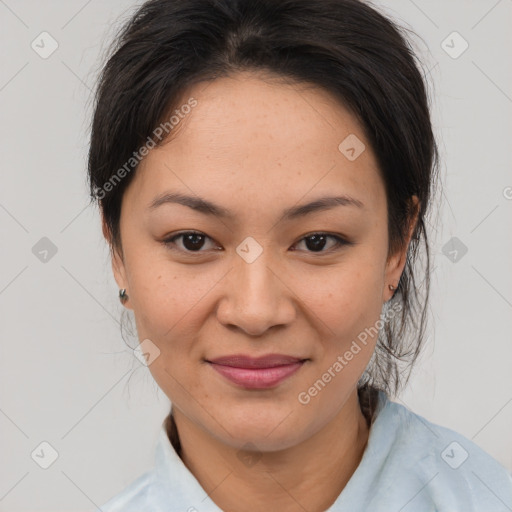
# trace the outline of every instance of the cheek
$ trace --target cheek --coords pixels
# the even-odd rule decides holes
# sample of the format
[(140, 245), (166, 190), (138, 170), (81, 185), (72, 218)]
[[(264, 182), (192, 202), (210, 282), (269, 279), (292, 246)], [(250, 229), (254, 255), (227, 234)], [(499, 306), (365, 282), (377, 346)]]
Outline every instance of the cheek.
[(378, 322), (382, 309), (380, 289), (382, 278), (382, 274), (378, 266), (371, 264), (364, 264), (360, 258), (357, 263), (344, 265), (327, 273), (320, 279), (302, 279), (304, 287), (300, 293), (307, 298), (306, 303), (311, 312), (317, 330), (322, 330), (324, 334), (320, 339), (322, 349), (316, 353), (318, 358), (305, 378), (298, 396), (299, 401), (311, 415), (325, 419), (326, 410), (331, 417), (336, 414), (363, 373), (374, 351), (378, 336)]
[(226, 274), (225, 269), (221, 268), (199, 273), (194, 266), (173, 265), (170, 261), (157, 262), (155, 258), (149, 265), (141, 265), (132, 272), (131, 283), (134, 300), (133, 306), (137, 332), (141, 341), (148, 339), (158, 347), (159, 356), (149, 365), (149, 369), (160, 388), (177, 403), (190, 400), (190, 394), (201, 400), (208, 400), (208, 391), (197, 378), (203, 369), (201, 359), (204, 355), (204, 345), (199, 341), (208, 334), (209, 320), (212, 313), (212, 304), (209, 298)]
[(294, 288), (304, 304), (324, 326), (326, 336), (345, 341), (376, 322), (381, 312), (382, 306), (381, 298), (382, 280), (382, 269), (374, 260), (368, 260), (354, 254), (351, 258), (346, 260), (343, 265), (320, 270), (312, 268), (307, 274), (303, 272), (300, 279), (295, 280)]
[(133, 283), (133, 295), (137, 294), (137, 299), (134, 303), (134, 313), (137, 331), (140, 340), (148, 339), (158, 347), (159, 355), (148, 367), (155, 381), (168, 397), (172, 396), (176, 403), (182, 403), (190, 400), (191, 394), (202, 402), (208, 399), (208, 390), (203, 388), (195, 377), (200, 371), (200, 346), (197, 341), (207, 317), (206, 306), (208, 294), (218, 280), (205, 274), (200, 277), (191, 275), (186, 269), (177, 274), (168, 261), (163, 267), (154, 264), (147, 270), (143, 268)]
[(130, 284), (132, 304), (138, 323), (140, 337), (155, 338), (163, 341), (171, 339), (183, 339), (183, 328), (192, 331), (199, 326), (197, 316), (202, 311), (202, 302), (207, 298), (208, 294), (222, 277), (220, 271), (207, 272), (203, 271), (199, 272), (194, 265), (187, 266), (174, 263), (164, 256), (154, 256), (144, 253), (133, 259), (134, 264), (130, 268)]

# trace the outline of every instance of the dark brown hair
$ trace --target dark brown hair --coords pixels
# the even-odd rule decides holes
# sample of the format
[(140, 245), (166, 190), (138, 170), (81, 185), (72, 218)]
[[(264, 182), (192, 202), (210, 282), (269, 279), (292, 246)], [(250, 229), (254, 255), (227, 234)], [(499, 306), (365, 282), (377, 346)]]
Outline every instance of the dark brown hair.
[[(101, 74), (96, 94), (88, 165), (91, 199), (98, 201), (107, 226), (110, 245), (122, 254), (119, 223), (123, 193), (135, 174), (138, 162), (133, 154), (150, 139), (154, 141), (156, 128), (169, 120), (191, 85), (248, 70), (322, 88), (330, 93), (353, 113), (364, 128), (364, 135), (375, 153), (385, 185), (388, 205), (389, 255), (404, 245), (413, 211), (410, 200), (414, 194), (419, 198), (420, 207), (404, 270), (393, 297), (385, 306), (399, 305), (398, 314), (384, 323), (374, 354), (358, 385), (361, 408), (370, 419), (377, 389), (396, 394), (407, 381), (424, 339), (429, 286), (430, 260), (426, 229), (426, 220), (437, 172), (437, 148), (431, 125), (427, 93), (419, 62), (403, 29), (368, 4), (358, 0), (150, 0), (143, 4), (119, 32)], [(419, 248), (423, 243), (425, 258), (420, 269)]]

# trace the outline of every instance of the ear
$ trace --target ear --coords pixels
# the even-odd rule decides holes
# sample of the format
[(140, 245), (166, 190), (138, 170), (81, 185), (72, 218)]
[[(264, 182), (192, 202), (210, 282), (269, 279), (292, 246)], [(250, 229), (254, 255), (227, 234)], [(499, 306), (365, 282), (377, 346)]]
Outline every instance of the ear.
[[(402, 247), (389, 257), (385, 269), (383, 294), (382, 299), (385, 302), (391, 299), (396, 289), (405, 266), (407, 259), (407, 252), (417, 221), (420, 208), (419, 201), (417, 196), (412, 196), (410, 200), (411, 204), (411, 213), (412, 211), (407, 237)], [(395, 290), (390, 290), (388, 285), (393, 285)]]
[(127, 309), (131, 309), (129, 297), (129, 289), (126, 270), (122, 253), (120, 254), (117, 248), (114, 248), (112, 241), (112, 235), (106, 223), (103, 213), (102, 214), (102, 228), (103, 234), (110, 248), (111, 262), (113, 274), (119, 289), (126, 289), (127, 291), (128, 298), (124, 305)]

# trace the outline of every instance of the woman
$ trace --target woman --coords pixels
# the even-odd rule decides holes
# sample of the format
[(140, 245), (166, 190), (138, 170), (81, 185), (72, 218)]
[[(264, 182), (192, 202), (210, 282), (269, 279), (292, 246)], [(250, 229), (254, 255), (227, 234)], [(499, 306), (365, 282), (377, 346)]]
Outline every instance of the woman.
[[(92, 197), (98, 200), (122, 304), (134, 313), (140, 345), (136, 352), (173, 405), (161, 428), (154, 467), (101, 507), (101, 511), (258, 511), (262, 510), (309, 511), (503, 511), (512, 509), (512, 478), (500, 464), (462, 435), (433, 424), (387, 398), (401, 389), (422, 346), (429, 286), (429, 253), (425, 225), (437, 176), (437, 154), (425, 88), (415, 57), (399, 28), (368, 5), (355, 0), (150, 0), (127, 22), (101, 75), (92, 127), (89, 174)], [(421, 245), (427, 258), (419, 269)]]

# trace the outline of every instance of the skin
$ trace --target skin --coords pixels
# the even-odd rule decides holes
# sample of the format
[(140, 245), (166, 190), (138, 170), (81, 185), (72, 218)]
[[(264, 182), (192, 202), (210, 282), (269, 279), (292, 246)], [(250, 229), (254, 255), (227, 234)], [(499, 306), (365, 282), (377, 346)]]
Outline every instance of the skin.
[[(359, 406), (356, 386), (375, 348), (376, 338), (371, 338), (352, 359), (306, 406), (298, 401), (298, 394), (308, 390), (351, 344), (361, 332), (377, 323), (384, 302), (393, 296), (387, 285), (397, 285), (404, 267), (408, 241), (398, 253), (388, 256), (387, 206), (384, 186), (372, 151), (356, 118), (329, 94), (317, 88), (282, 83), (254, 73), (246, 72), (193, 86), (184, 98), (195, 97), (198, 103), (176, 129), (172, 139), (146, 156), (124, 194), (120, 221), (123, 256), (115, 250), (112, 265), (118, 288), (126, 288), (129, 298), (124, 306), (133, 310), (140, 340), (150, 339), (161, 353), (148, 367), (159, 386), (171, 400), (182, 447), (182, 459), (214, 502), (224, 511), (323, 511), (335, 501), (359, 464), (370, 433)], [(248, 390), (235, 385), (213, 370), (204, 360), (237, 353), (258, 356), (274, 352), (309, 359), (294, 375), (270, 390)], [(232, 211), (233, 219), (203, 214), (183, 205), (167, 203), (150, 212), (147, 208), (153, 199), (168, 190), (201, 197)], [(291, 220), (279, 220), (284, 210), (326, 196), (348, 195), (361, 201), (364, 207), (338, 206)], [(180, 231), (195, 230), (207, 235), (197, 255), (178, 237), (172, 249), (161, 242)], [(348, 134), (355, 134), (367, 147), (355, 161), (349, 161), (337, 148)], [(235, 250), (248, 235), (263, 248), (258, 258), (249, 264)], [(342, 237), (354, 243), (336, 248), (336, 240), (329, 237), (317, 251), (306, 236), (324, 232)]]

